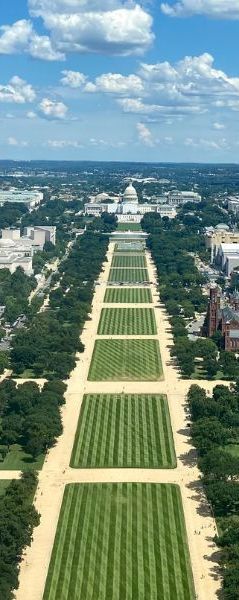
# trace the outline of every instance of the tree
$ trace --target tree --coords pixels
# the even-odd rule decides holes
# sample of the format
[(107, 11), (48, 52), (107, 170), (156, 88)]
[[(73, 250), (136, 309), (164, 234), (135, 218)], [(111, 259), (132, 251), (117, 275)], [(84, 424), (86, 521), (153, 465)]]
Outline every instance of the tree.
[(210, 357), (205, 357), (203, 361), (203, 367), (205, 370), (209, 379), (213, 379), (216, 375), (218, 371), (218, 364), (216, 360), (214, 358)]
[(225, 480), (237, 478), (239, 471), (239, 459), (233, 456), (228, 452), (217, 447), (211, 450), (205, 455), (199, 459), (199, 467), (207, 478), (212, 479), (221, 479)]
[(208, 451), (217, 446), (223, 446), (227, 443), (229, 438), (229, 434), (228, 430), (224, 427), (216, 417), (205, 417), (200, 419), (199, 419), (194, 423), (192, 424), (191, 431), (192, 438), (194, 443), (198, 449), (200, 455), (204, 455)]

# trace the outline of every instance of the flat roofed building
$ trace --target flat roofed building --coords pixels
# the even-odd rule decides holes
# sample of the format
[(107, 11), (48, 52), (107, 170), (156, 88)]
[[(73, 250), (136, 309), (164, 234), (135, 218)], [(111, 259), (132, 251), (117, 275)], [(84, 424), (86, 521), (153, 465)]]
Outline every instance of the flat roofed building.
[(8, 190), (0, 190), (0, 206), (2, 206), (6, 203), (15, 203), (24, 204), (30, 211), (40, 204), (43, 199), (43, 193), (35, 190), (20, 190), (12, 188)]
[(219, 248), (216, 258), (216, 262), (220, 267), (221, 269), (225, 271), (226, 275), (229, 276), (233, 270), (239, 266), (239, 243), (222, 243)]
[(175, 190), (171, 191), (166, 194), (167, 202), (167, 203), (171, 205), (178, 206), (183, 205), (189, 202), (197, 203), (201, 202), (202, 198), (200, 194), (196, 192), (190, 191), (182, 191)]
[(227, 202), (228, 210), (236, 215), (238, 215), (239, 211), (239, 196), (230, 196), (227, 198)]
[(2, 240), (11, 240), (15, 242), (20, 246), (28, 246), (33, 249), (33, 251), (38, 249), (43, 250), (44, 244), (47, 242), (51, 242), (54, 246), (56, 242), (56, 226), (37, 226), (33, 227), (25, 227), (23, 236), (22, 237), (20, 229), (16, 229), (8, 228), (1, 230), (2, 236)]
[(231, 231), (229, 227), (225, 224), (219, 224), (215, 228), (209, 227), (211, 228), (206, 228), (205, 233), (205, 244), (207, 248), (211, 250), (211, 262), (213, 263), (218, 253), (220, 246), (224, 244), (234, 245), (239, 243), (239, 231)]

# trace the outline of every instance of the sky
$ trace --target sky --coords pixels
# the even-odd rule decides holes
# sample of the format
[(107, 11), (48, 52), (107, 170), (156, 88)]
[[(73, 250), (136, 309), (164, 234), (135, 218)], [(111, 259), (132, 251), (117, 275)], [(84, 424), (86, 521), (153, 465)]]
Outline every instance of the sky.
[(99, 160), (165, 162), (239, 162), (239, 0), (76, 0), (12, 0), (1, 2), (0, 13), (0, 159)]

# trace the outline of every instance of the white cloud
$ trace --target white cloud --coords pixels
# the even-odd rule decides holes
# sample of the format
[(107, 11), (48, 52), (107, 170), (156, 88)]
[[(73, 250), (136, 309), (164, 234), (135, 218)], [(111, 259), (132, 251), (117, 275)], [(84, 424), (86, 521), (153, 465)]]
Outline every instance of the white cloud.
[(4, 25), (0, 27), (0, 33), (1, 31), (0, 40), (0, 54), (10, 54), (19, 52), (24, 51), (29, 42), (33, 30), (31, 22), (28, 20), (20, 20), (11, 25)]
[(145, 145), (149, 147), (153, 147), (154, 145), (154, 143), (151, 131), (149, 129), (144, 123), (138, 122), (136, 126), (138, 134), (139, 141), (143, 143)]
[(10, 137), (7, 139), (7, 143), (9, 146), (16, 147), (26, 147), (28, 146), (28, 142), (26, 141), (20, 141), (18, 140), (14, 137)]
[(109, 93), (117, 95), (126, 94), (140, 94), (143, 90), (143, 84), (139, 76), (132, 74), (133, 75), (123, 76), (122, 74), (114, 73), (107, 73), (97, 77), (94, 83), (88, 82), (85, 87), (85, 91), (90, 92), (98, 92)]
[(223, 71), (215, 68), (213, 56), (207, 53), (197, 56), (187, 56), (174, 64), (167, 62), (152, 64), (142, 64), (137, 75), (140, 79), (140, 91), (135, 99), (133, 92), (129, 92), (126, 97), (118, 100), (124, 112), (133, 112), (137, 114), (175, 116), (182, 117), (188, 114), (203, 114), (209, 111), (214, 111), (215, 107), (223, 109), (228, 108), (235, 111), (239, 110), (239, 78), (230, 76)]
[(28, 51), (30, 55), (34, 58), (36, 58), (49, 61), (64, 60), (65, 56), (64, 53), (60, 52), (54, 48), (50, 39), (48, 36), (40, 36), (34, 33), (30, 40)]
[(222, 19), (239, 19), (239, 4), (238, 0), (180, 0), (171, 4), (162, 2), (161, 7), (162, 12), (167, 15), (173, 17), (181, 17), (197, 15), (205, 15), (211, 17)]
[(152, 17), (140, 6), (133, 1), (129, 2), (122, 0), (107, 0), (103, 2), (98, 0), (29, 0), (30, 12), (33, 17), (41, 17), (47, 30), (51, 32), (52, 45), (60, 52), (99, 52), (122, 55), (141, 54), (150, 46), (154, 38), (152, 31)]
[(32, 86), (18, 76), (13, 76), (7, 85), (0, 85), (0, 102), (8, 102), (21, 104), (29, 102), (33, 102), (36, 96), (35, 92)]
[(86, 83), (87, 79), (87, 78), (83, 73), (75, 71), (67, 70), (63, 70), (62, 72), (63, 76), (61, 80), (61, 83), (66, 86), (68, 86), (72, 88), (80, 88)]
[(123, 109), (124, 113), (131, 113), (149, 115), (153, 114), (159, 116), (178, 115), (195, 114), (199, 114), (205, 112), (200, 106), (171, 105), (163, 104), (165, 105), (145, 103), (140, 98), (136, 99), (130, 98), (123, 98), (118, 100), (118, 102)]
[(203, 148), (206, 150), (228, 150), (229, 146), (227, 141), (224, 137), (218, 140), (213, 140), (205, 138), (202, 138), (196, 139), (188, 137), (184, 141), (184, 145), (187, 146), (194, 148)]
[(213, 124), (213, 128), (216, 130), (221, 130), (225, 129), (225, 125), (221, 123), (217, 122), (214, 122)]
[(47, 145), (51, 148), (56, 149), (75, 148), (80, 148), (84, 147), (77, 141), (71, 140), (48, 140)]
[(53, 101), (47, 98), (45, 98), (40, 102), (39, 107), (40, 111), (47, 117), (49, 118), (58, 119), (63, 119), (67, 116), (68, 108), (63, 102), (61, 102)]
[(16, 22), (12, 25), (5, 25), (0, 27), (0, 54), (28, 53), (33, 57), (51, 61), (54, 60), (61, 60), (64, 58), (64, 54), (53, 48), (50, 38), (47, 36), (41, 36), (36, 33), (30, 20), (23, 19)]
[(28, 119), (33, 119), (37, 117), (37, 114), (33, 111), (28, 111), (26, 115)]

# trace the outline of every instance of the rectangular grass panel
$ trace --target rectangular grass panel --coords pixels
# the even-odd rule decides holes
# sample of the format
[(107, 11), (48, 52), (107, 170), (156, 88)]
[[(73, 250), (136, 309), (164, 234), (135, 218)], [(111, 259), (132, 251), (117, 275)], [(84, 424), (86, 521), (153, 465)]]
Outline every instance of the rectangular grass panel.
[(106, 468), (110, 467), (123, 468), (176, 468), (176, 461), (167, 397), (162, 395), (120, 394), (89, 394), (84, 396), (70, 465), (74, 468)]
[(114, 255), (112, 261), (111, 267), (114, 268), (146, 268), (146, 260), (145, 255), (128, 255), (130, 256), (124, 255)]
[(152, 294), (150, 288), (128, 288), (122, 287), (120, 288), (107, 288), (105, 294), (104, 303), (128, 303), (126, 304), (135, 303), (152, 303)]
[(162, 380), (163, 373), (159, 345), (157, 340), (153, 339), (103, 339), (101, 340), (96, 340), (89, 372), (88, 380), (93, 381), (155, 381)]
[(98, 328), (98, 335), (156, 335), (157, 331), (154, 308), (132, 308), (128, 307), (126, 308), (103, 308), (101, 312), (100, 320)]
[(111, 268), (109, 275), (109, 282), (114, 283), (136, 283), (149, 282), (148, 270), (143, 268), (136, 268), (132, 269), (128, 268)]
[(43, 600), (195, 600), (195, 595), (181, 496), (179, 487), (171, 484), (123, 483), (116, 484), (105, 483), (101, 484), (71, 484), (66, 487), (48, 573)]
[(140, 223), (136, 223), (132, 222), (133, 223), (127, 222), (120, 222), (119, 224), (118, 222), (117, 229), (119, 231), (142, 231), (142, 228)]

